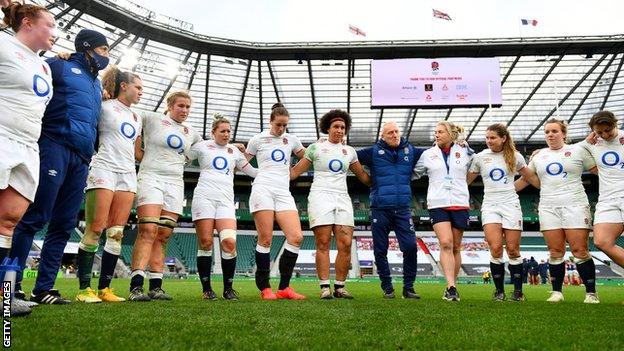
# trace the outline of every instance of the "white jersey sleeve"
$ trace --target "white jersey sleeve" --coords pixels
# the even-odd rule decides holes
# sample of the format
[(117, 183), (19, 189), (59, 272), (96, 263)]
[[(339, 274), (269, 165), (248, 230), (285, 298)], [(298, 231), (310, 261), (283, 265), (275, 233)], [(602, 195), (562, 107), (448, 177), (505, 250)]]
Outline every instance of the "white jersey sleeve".
[(526, 161), (524, 157), (520, 152), (516, 151), (515, 156), (516, 154), (516, 172), (522, 169), (527, 166), (527, 165)]
[(7, 33), (1, 32), (0, 37), (0, 135), (21, 143), (35, 150), (39, 150), (37, 143), (41, 133), (42, 120), (46, 107), (53, 95), (52, 73), (48, 64), (35, 52), (23, 44), (19, 40)]
[(425, 165), (425, 154), (428, 153), (429, 148), (428, 150), (425, 150), (417, 162), (414, 168), (413, 173), (413, 178), (415, 179), (419, 179), (427, 174), (427, 168)]
[(293, 153), (297, 153), (304, 148), (299, 138), (293, 135), (291, 135), (293, 138), (294, 144), (293, 149)]
[(476, 155), (475, 156), (473, 160), (469, 169), (469, 172), (474, 173), (478, 173), (479, 175), (481, 168), (481, 156), (480, 158), (481, 153), (480, 153)]
[(201, 143), (197, 143), (193, 145), (192, 145), (188, 152), (187, 153), (186, 157), (187, 155), (188, 160), (192, 161), (198, 159), (200, 155), (200, 151)]
[(253, 178), (255, 178), (257, 175), (258, 170), (250, 164), (245, 156), (239, 149), (235, 147), (236, 161), (236, 168), (241, 171), (245, 174)]
[(258, 150), (258, 146), (260, 138), (260, 135), (257, 135), (251, 138), (247, 145), (246, 152), (250, 155), (254, 156), (257, 154)]
[(593, 157), (590, 152), (586, 149), (579, 146), (578, 151), (579, 153), (583, 163), (584, 170), (589, 170), (595, 167), (596, 167), (596, 163)]

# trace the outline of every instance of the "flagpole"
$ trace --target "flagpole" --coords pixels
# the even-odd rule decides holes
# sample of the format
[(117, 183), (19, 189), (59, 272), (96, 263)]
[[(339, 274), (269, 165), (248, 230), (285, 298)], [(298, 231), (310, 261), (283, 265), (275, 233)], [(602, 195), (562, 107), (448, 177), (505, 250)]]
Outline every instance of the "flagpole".
[(560, 101), (559, 101), (558, 82), (556, 79), (554, 83), (555, 84), (554, 88), (555, 92), (556, 106), (556, 115), (557, 119), (560, 119), (559, 108)]
[(488, 117), (489, 115), (490, 124), (493, 124), (492, 107), (491, 87), (492, 80), (489, 80), (488, 83)]

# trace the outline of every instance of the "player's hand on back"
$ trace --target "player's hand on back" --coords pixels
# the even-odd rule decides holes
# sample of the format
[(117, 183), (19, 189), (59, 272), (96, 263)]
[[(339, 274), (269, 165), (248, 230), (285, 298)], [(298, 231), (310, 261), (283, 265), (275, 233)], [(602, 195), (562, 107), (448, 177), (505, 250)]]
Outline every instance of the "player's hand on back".
[(233, 143), (235, 144), (231, 144), (236, 147), (243, 153), (245, 153), (246, 149), (245, 145), (241, 143)]
[(70, 52), (66, 52), (62, 51), (64, 52), (60, 52), (56, 55), (61, 59), (64, 60), (68, 60), (70, 58), (71, 54)]
[(585, 139), (589, 144), (594, 145), (596, 144), (598, 136), (592, 131)]

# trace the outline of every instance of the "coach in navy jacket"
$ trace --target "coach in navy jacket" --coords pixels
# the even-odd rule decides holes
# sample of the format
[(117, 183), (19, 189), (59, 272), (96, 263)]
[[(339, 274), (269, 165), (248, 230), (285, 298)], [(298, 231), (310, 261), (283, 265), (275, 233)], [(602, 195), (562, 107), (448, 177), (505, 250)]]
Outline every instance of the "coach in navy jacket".
[[(24, 268), (35, 234), (49, 224), (43, 244), (36, 282), (31, 299), (39, 303), (60, 304), (69, 302), (54, 292), (50, 293), (54, 285), (65, 247), (77, 223), (77, 218), (83, 199), (89, 163), (94, 150), (101, 105), (102, 89), (97, 73), (108, 65), (108, 44), (105, 36), (95, 31), (83, 29), (77, 35), (75, 41), (76, 51), (67, 61), (56, 57), (47, 60), (52, 72), (54, 94), (45, 112), (42, 122), (42, 134), (39, 141), (40, 155), (40, 179), (35, 199), (16, 228), (13, 237), (11, 257), (19, 257), (20, 266)], [(17, 290), (21, 288), (19, 283)]]
[(417, 269), (417, 253), (416, 238), (410, 210), (410, 205), (412, 198), (410, 183), (414, 167), (424, 149), (415, 148), (401, 137), (398, 126), (392, 121), (383, 126), (381, 138), (376, 144), (368, 148), (357, 151), (359, 162), (369, 168), (371, 179), (371, 190), (370, 194), (373, 243), (375, 260), (385, 298), (394, 298), (394, 292), (387, 257), (389, 242), (388, 238), (390, 231), (394, 231), (398, 239), (400, 248), (403, 253), (403, 273), (404, 281), (403, 296), (407, 298), (420, 298), (414, 291), (413, 286)]

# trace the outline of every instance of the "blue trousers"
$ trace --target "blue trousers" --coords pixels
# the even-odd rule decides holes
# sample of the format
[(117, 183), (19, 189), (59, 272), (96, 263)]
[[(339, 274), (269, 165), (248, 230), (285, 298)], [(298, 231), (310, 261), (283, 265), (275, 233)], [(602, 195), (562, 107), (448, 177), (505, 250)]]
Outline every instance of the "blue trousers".
[(389, 235), (390, 231), (394, 231), (398, 240), (400, 249), (403, 254), (403, 270), (404, 288), (412, 288), (415, 280), (417, 269), (417, 249), (416, 238), (409, 208), (403, 209), (371, 209), (373, 244), (375, 261), (383, 290), (392, 289), (392, 283), (387, 256), (389, 241)]
[[(61, 263), (65, 247), (77, 223), (77, 218), (84, 196), (84, 192), (88, 170), (88, 163), (72, 150), (45, 137), (41, 137), (39, 141), (40, 153), (40, 173), (39, 184), (34, 201), (30, 206), (16, 227), (13, 236), (10, 257), (18, 257), (20, 266), (23, 270), (29, 254), (35, 234), (40, 231), (48, 224), (48, 230), (43, 244), (36, 283), (32, 293), (35, 294), (52, 289)], [(19, 288), (22, 277), (21, 272), (17, 278)]]

